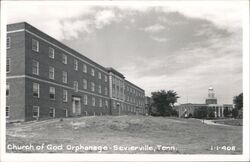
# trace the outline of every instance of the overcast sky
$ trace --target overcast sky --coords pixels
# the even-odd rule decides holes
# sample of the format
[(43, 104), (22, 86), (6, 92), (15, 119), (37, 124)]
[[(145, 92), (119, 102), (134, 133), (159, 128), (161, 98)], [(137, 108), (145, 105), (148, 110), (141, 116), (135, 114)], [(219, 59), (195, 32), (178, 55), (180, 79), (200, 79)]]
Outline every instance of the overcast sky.
[(207, 96), (207, 90), (209, 86), (213, 86), (219, 103), (232, 103), (232, 97), (242, 92), (242, 22), (241, 12), (243, 4), (227, 1), (221, 1), (219, 4), (214, 1), (209, 3), (196, 1), (193, 3), (170, 1), (167, 4), (156, 6), (141, 4), (132, 4), (124, 6), (108, 5), (88, 6), (71, 2), (66, 4), (60, 3), (54, 4), (47, 2), (42, 4), (29, 2), (29, 4), (23, 2), (19, 4), (17, 2), (8, 7), (7, 22), (12, 23), (23, 21), (27, 22), (62, 42), (102, 65), (106, 67), (113, 67), (122, 73), (130, 81), (143, 88), (149, 97), (151, 92), (163, 89), (168, 90), (176, 90), (180, 97), (179, 103), (191, 102), (192, 103), (204, 103)]

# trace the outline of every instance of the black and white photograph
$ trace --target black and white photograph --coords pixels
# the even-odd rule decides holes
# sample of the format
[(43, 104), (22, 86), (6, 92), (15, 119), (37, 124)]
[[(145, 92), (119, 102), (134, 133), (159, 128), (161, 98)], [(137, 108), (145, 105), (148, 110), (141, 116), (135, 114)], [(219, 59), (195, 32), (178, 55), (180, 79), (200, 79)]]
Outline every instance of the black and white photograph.
[(191, 1), (95, 1), (23, 1), (1, 1), (1, 161), (58, 161), (164, 161), (249, 161), (249, 42), (249, 0)]

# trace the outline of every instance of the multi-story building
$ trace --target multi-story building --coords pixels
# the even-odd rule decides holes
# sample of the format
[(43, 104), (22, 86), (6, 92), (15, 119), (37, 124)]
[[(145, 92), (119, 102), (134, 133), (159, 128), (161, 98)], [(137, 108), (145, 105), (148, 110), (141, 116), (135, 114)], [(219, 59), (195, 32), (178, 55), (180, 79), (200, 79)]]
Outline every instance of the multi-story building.
[[(6, 117), (8, 121), (27, 121), (36, 119), (75, 116), (94, 115), (100, 115), (127, 114), (139, 112), (143, 112), (144, 104), (141, 100), (144, 99), (144, 90), (125, 80), (125, 76), (111, 68), (106, 68), (100, 65), (58, 41), (32, 26), (24, 22), (20, 23), (7, 25), (7, 62), (6, 66), (7, 70), (6, 93)], [(126, 102), (125, 97), (126, 93), (125, 89), (128, 84), (134, 93), (128, 95), (131, 102)], [(134, 108), (140, 108), (137, 110)]]
[(107, 68), (109, 75), (109, 79), (110, 87), (109, 85), (110, 90), (111, 106), (111, 114), (121, 115), (122, 114), (144, 114), (145, 112), (145, 105), (143, 101), (144, 99), (145, 94), (144, 90), (138, 87), (132, 83), (126, 80), (124, 76), (113, 68)]

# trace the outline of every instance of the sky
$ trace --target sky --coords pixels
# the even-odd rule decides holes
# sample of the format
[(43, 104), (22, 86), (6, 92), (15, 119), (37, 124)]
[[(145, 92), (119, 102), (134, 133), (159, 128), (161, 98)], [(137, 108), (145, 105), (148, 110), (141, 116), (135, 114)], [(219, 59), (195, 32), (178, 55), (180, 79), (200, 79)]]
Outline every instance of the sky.
[(179, 96), (178, 103), (204, 103), (210, 86), (214, 88), (216, 96), (219, 104), (228, 103), (232, 103), (233, 96), (235, 96), (242, 92), (242, 17), (241, 13), (242, 9), (245, 4), (231, 1), (208, 2), (204, 1), (190, 1), (186, 2), (168, 1), (164, 3), (153, 4), (147, 3), (113, 3), (106, 5), (97, 5), (75, 2), (59, 3), (55, 3), (47, 1), (46, 3), (20, 2), (10, 2), (7, 6), (7, 23), (13, 23), (25, 21), (67, 45), (105, 67), (113, 67), (124, 75), (127, 79), (145, 90), (146, 96), (151, 96), (151, 92), (162, 90), (175, 90)]

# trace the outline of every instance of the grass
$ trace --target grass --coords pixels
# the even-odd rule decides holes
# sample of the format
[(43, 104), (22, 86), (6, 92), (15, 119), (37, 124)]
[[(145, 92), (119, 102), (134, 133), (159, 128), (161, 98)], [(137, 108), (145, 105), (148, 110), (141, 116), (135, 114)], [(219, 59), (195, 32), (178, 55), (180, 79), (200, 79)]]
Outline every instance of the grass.
[[(41, 153), (45, 152), (68, 153), (75, 153), (75, 150), (67, 150), (66, 145), (75, 146), (107, 146), (109, 149), (100, 153), (119, 153), (134, 154), (138, 153), (149, 154), (242, 154), (242, 127), (238, 126), (230, 126), (232, 127), (207, 125), (195, 119), (167, 118), (160, 117), (130, 116), (99, 116), (97, 117), (66, 118), (61, 121), (58, 119), (43, 122), (37, 122), (17, 124), (8, 124), (6, 132), (6, 145), (10, 144), (21, 145), (21, 146), (31, 144), (35, 146), (44, 144), (45, 148), (41, 150), (24, 150), (5, 150), (8, 152), (37, 152)], [(155, 148), (159, 145), (170, 147), (174, 147), (174, 149), (160, 150), (154, 149), (154, 151), (140, 150), (117, 151), (113, 149), (114, 145), (121, 146), (151, 146)], [(211, 150), (211, 146), (236, 146), (236, 151), (227, 151), (222, 149), (216, 150)], [(51, 144), (64, 147), (60, 150), (50, 150), (45, 147)], [(99, 153), (99, 152), (91, 150), (89, 151), (83, 150), (79, 150), (78, 153)]]

